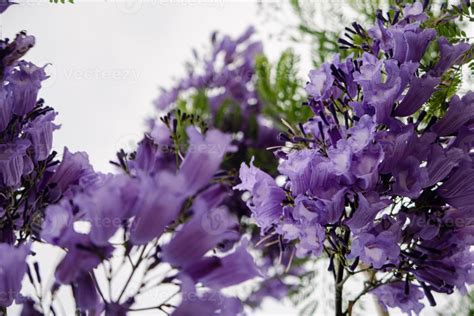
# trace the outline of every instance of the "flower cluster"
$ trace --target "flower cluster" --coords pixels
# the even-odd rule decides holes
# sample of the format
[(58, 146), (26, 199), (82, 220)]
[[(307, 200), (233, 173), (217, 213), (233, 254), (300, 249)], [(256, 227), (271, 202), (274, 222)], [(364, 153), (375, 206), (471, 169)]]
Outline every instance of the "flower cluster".
[[(0, 77), (1, 82), (0, 93), (0, 246), (2, 250), (2, 258), (0, 264), (1, 277), (0, 288), (0, 309), (12, 304), (17, 297), (21, 288), (21, 283), (27, 269), (25, 258), (30, 254), (30, 244), (27, 239), (31, 236), (37, 236), (39, 229), (39, 218), (44, 207), (48, 202), (55, 200), (54, 185), (48, 178), (49, 171), (54, 165), (53, 160), (55, 153), (51, 153), (52, 143), (52, 133), (58, 126), (53, 123), (56, 114), (52, 108), (45, 106), (43, 101), (37, 98), (41, 82), (47, 78), (44, 68), (19, 59), (35, 44), (35, 38), (22, 32), (11, 43), (8, 39), (0, 41)], [(7, 2), (0, 11), (4, 11), (10, 3)]]
[(163, 90), (159, 97), (155, 101), (155, 106), (159, 109), (166, 109), (173, 105), (178, 99), (180, 95), (189, 91), (203, 89), (215, 91), (209, 99), (210, 109), (215, 113), (226, 99), (235, 100), (241, 106), (243, 112), (254, 105), (258, 102), (256, 92), (247, 83), (251, 82), (255, 71), (254, 70), (255, 56), (263, 52), (262, 43), (259, 41), (253, 41), (251, 38), (255, 31), (254, 27), (249, 27), (243, 34), (235, 40), (228, 36), (219, 37), (217, 32), (211, 35), (211, 39), (212, 47), (210, 56), (199, 58), (196, 51), (194, 64), (188, 71), (188, 76), (178, 82), (176, 86), (168, 90)]
[(34, 38), (20, 32), (11, 44), (6, 40), (0, 43), (2, 54), (1, 68), (2, 84), (0, 95), (2, 105), (0, 109), (0, 137), (2, 141), (0, 165), (2, 169), (0, 184), (2, 189), (11, 188), (15, 189), (19, 187), (23, 176), (30, 176), (38, 164), (46, 160), (50, 154), (52, 146), (52, 133), (57, 127), (53, 122), (56, 114), (51, 108), (44, 106), (43, 102), (37, 98), (42, 81), (47, 78), (44, 69), (26, 61), (17, 61), (27, 50), (34, 45)]
[[(241, 239), (237, 220), (222, 203), (226, 195), (220, 184), (211, 181), (218, 170), (224, 155), (234, 150), (230, 137), (214, 129), (203, 135), (193, 126), (186, 129), (189, 141), (188, 150), (178, 169), (163, 168), (157, 160), (145, 160), (154, 155), (158, 146), (151, 137), (146, 139), (153, 144), (142, 142), (137, 155), (124, 172), (117, 174), (83, 173), (77, 172), (86, 163), (81, 156), (66, 157), (57, 169), (68, 170), (68, 176), (74, 175), (81, 184), (73, 194), (63, 196), (60, 202), (47, 208), (41, 236), (47, 242), (66, 250), (66, 254), (58, 266), (55, 274), (58, 284), (71, 285), (74, 291), (77, 307), (84, 312), (114, 314), (120, 311), (124, 314), (134, 306), (135, 300), (148, 290), (164, 285), (176, 284), (182, 295), (182, 302), (172, 315), (185, 315), (188, 308), (203, 308), (211, 315), (224, 308), (229, 308), (226, 315), (236, 315), (242, 310), (240, 302), (224, 296), (218, 292), (222, 288), (237, 284), (260, 275), (248, 251), (245, 239), (231, 254), (226, 252)], [(113, 267), (113, 254), (138, 257), (133, 266), (133, 271), (140, 266), (145, 269), (145, 275), (152, 275), (166, 263), (173, 268), (160, 280), (142, 280), (136, 289), (126, 290), (132, 280), (133, 272), (121, 292), (111, 293), (109, 298), (102, 295), (93, 270), (100, 265), (110, 265), (109, 283), (117, 267)], [(77, 223), (88, 223), (89, 228), (86, 233), (77, 230)], [(195, 293), (196, 282), (209, 289), (204, 293)], [(212, 249), (220, 249), (224, 256), (206, 255)], [(154, 309), (169, 307), (164, 301), (161, 305), (148, 307)], [(113, 242), (118, 232), (123, 235), (119, 242)]]
[[(212, 58), (197, 61), (196, 67), (205, 69), (203, 74), (193, 71), (174, 88), (171, 100), (169, 92), (164, 91), (155, 103), (158, 109), (164, 109), (171, 111), (159, 121), (150, 121), (150, 127), (146, 137), (141, 141), (133, 158), (129, 162), (130, 166), (144, 166), (147, 173), (155, 173), (157, 164), (161, 168), (174, 168), (176, 153), (181, 151), (180, 140), (188, 138), (180, 135), (181, 126), (189, 124), (198, 125), (203, 129), (215, 128), (234, 135), (233, 140), (237, 151), (228, 156), (218, 177), (213, 180), (220, 183), (213, 194), (225, 196), (219, 208), (228, 210), (241, 221), (250, 215), (247, 207), (242, 202), (242, 193), (231, 190), (238, 180), (235, 176), (236, 170), (240, 164), (242, 157), (249, 157), (250, 153), (257, 153), (259, 162), (274, 166), (276, 159), (270, 155), (265, 155), (265, 148), (282, 143), (277, 139), (278, 131), (264, 117), (262, 110), (262, 102), (255, 90), (254, 59), (262, 50), (261, 43), (249, 41), (255, 29), (249, 28), (244, 34), (234, 40), (227, 36), (220, 39), (216, 35), (212, 36)], [(292, 266), (292, 256), (290, 251), (282, 251), (278, 244), (258, 244), (253, 254), (258, 258), (258, 267), (266, 278), (256, 285), (254, 292), (242, 302), (253, 308), (258, 308), (265, 297), (280, 299), (291, 291), (295, 291), (301, 286), (290, 281), (291, 276), (299, 276), (307, 272), (301, 265), (297, 267)], [(254, 224), (241, 225), (241, 233), (248, 233), (252, 235), (251, 242), (258, 243), (259, 236)], [(214, 217), (221, 212), (212, 211)], [(224, 65), (220, 65), (220, 60), (224, 60)], [(183, 253), (187, 253), (184, 248), (180, 249)], [(167, 99), (166, 104), (159, 102)]]
[[(66, 147), (61, 161), (55, 159), (56, 153), (51, 151), (53, 131), (59, 127), (52, 122), (57, 113), (37, 97), (42, 82), (47, 78), (44, 69), (19, 59), (34, 45), (34, 37), (21, 33), (11, 43), (7, 40), (1, 42), (0, 48), (2, 84), (0, 110), (0, 177), (1, 245), (4, 254), (1, 261), (0, 304), (2, 310), (15, 302), (24, 304), (23, 314), (39, 315), (55, 309), (54, 295), (63, 285), (72, 287), (77, 310), (90, 314), (123, 315), (137, 307), (136, 301), (151, 290), (168, 291), (165, 286), (172, 286), (181, 296), (181, 304), (176, 308), (172, 297), (154, 306), (139, 307), (143, 310), (158, 309), (178, 315), (189, 315), (189, 310), (200, 311), (207, 315), (236, 315), (242, 312), (242, 303), (238, 299), (222, 295), (219, 290), (262, 275), (248, 252), (248, 240), (242, 237), (237, 216), (230, 211), (232, 187), (226, 181), (227, 173), (219, 172), (224, 156), (237, 150), (232, 137), (216, 129), (207, 130), (198, 117), (182, 114), (178, 123), (173, 113), (153, 124), (132, 154), (118, 153), (119, 174), (105, 174), (96, 172), (90, 164), (86, 152), (71, 153)], [(40, 293), (47, 290), (41, 280), (40, 264), (34, 262), (34, 270), (27, 262), (32, 242), (46, 243), (64, 251), (64, 256), (55, 269), (55, 282), (51, 290), (52, 299), (46, 300)], [(105, 294), (106, 282), (98, 282), (97, 268), (103, 267), (109, 288), (112, 282), (123, 282), (124, 276), (119, 271), (131, 263), (132, 269), (123, 287)], [(19, 294), (25, 273), (35, 289), (39, 289), (36, 295), (26, 298)], [(116, 257), (124, 259), (116, 263)]]
[[(242, 315), (244, 306), (257, 307), (265, 296), (279, 299), (299, 290), (307, 273), (305, 261), (326, 254), (335, 280), (336, 315), (351, 314), (355, 303), (365, 293), (372, 292), (384, 307), (399, 307), (404, 312), (418, 314), (424, 307), (422, 299), (436, 305), (432, 292), (450, 294), (457, 290), (464, 293), (473, 281), (474, 173), (473, 155), (474, 127), (474, 92), (459, 96), (447, 93), (436, 112), (425, 111), (466, 61), (473, 58), (472, 46), (463, 42), (452, 42), (438, 34), (436, 27), (450, 16), (445, 16), (431, 24), (425, 3), (399, 4), (386, 15), (379, 11), (374, 26), (367, 30), (357, 23), (346, 29), (346, 39), (340, 39), (341, 49), (354, 52), (346, 58), (337, 57), (309, 73), (307, 106), (315, 115), (295, 128), (293, 120), (276, 123), (273, 113), (300, 101), (295, 95), (296, 80), (278, 80), (286, 74), (293, 79), (291, 53), (281, 59), (274, 91), (265, 97), (258, 88), (270, 82), (270, 72), (259, 41), (252, 40), (253, 27), (237, 38), (213, 34), (211, 54), (202, 58), (197, 55), (186, 77), (169, 90), (164, 90), (154, 104), (162, 117), (152, 121), (133, 153), (117, 152), (116, 173), (96, 173), (84, 152), (71, 153), (66, 147), (60, 161), (52, 149), (56, 112), (37, 97), (42, 83), (47, 77), (44, 69), (21, 59), (36, 41), (22, 31), (13, 41), (0, 41), (0, 248), (0, 314), (15, 302), (23, 304), (23, 315), (55, 314), (55, 297), (60, 288), (71, 287), (78, 313), (93, 315), (125, 315), (131, 312), (158, 310), (169, 315)], [(48, 244), (64, 254), (55, 270), (53, 287), (42, 282), (40, 265), (32, 256), (38, 243)], [(352, 275), (362, 272), (371, 275), (362, 292), (350, 301), (343, 312), (343, 285)], [(264, 275), (250, 296), (230, 297), (221, 290)], [(173, 294), (149, 306), (145, 303), (150, 291)], [(24, 298), (20, 293), (26, 275), (36, 293)], [(5, 0), (0, 6), (0, 14), (13, 3)], [(274, 101), (281, 104), (268, 113), (268, 105)], [(288, 284), (286, 276), (296, 276), (296, 282)], [(287, 82), (294, 87), (278, 93)], [(264, 149), (269, 147), (278, 148), (275, 155)], [(277, 137), (281, 125), (289, 129)], [(471, 6), (465, 0), (458, 10)], [(249, 165), (240, 163), (253, 155)], [(247, 218), (250, 214), (261, 231)], [(249, 254), (251, 248), (258, 260)], [(256, 69), (263, 72), (255, 77)]]
[[(283, 186), (277, 185), (275, 179), (252, 164), (241, 166), (240, 173), (241, 183), (235, 189), (251, 192), (251, 198), (247, 203), (263, 233), (278, 235), (294, 250), (297, 257), (318, 256), (325, 252), (331, 259), (330, 270), (334, 271), (337, 291), (342, 289), (344, 272), (352, 274), (358, 265), (376, 272), (387, 272), (388, 276), (370, 281), (366, 292), (378, 288), (374, 292), (383, 304), (390, 307), (398, 306), (408, 313), (421, 311), (423, 304), (419, 301), (426, 296), (431, 304), (435, 304), (431, 291), (450, 294), (455, 288), (465, 292), (466, 285), (473, 282), (472, 225), (473, 183), (474, 167), (472, 158), (474, 106), (474, 93), (469, 92), (462, 97), (454, 96), (449, 102), (446, 113), (439, 117), (430, 117), (422, 108), (443, 82), (443, 74), (473, 54), (468, 43), (451, 44), (433, 29), (422, 27), (427, 16), (421, 3), (416, 2), (386, 17), (379, 13), (375, 25), (367, 31), (356, 22), (347, 31), (358, 41), (340, 40), (343, 47), (361, 52), (359, 57), (350, 56), (343, 60), (336, 56), (333, 61), (311, 71), (306, 89), (309, 95), (307, 104), (315, 114), (309, 121), (285, 135), (288, 145), (276, 153), (282, 159), (277, 170), (287, 179)], [(433, 64), (426, 64), (422, 59), (430, 43), (437, 43), (439, 60)]]
[[(235, 175), (243, 158), (255, 154), (258, 162), (265, 165), (269, 171), (276, 166), (277, 159), (266, 152), (265, 148), (283, 144), (278, 138), (277, 124), (264, 114), (264, 103), (256, 88), (257, 84), (256, 73), (256, 58), (263, 53), (262, 42), (252, 40), (255, 31), (254, 27), (249, 27), (243, 34), (234, 39), (228, 36), (220, 36), (215, 32), (211, 37), (211, 53), (201, 58), (196, 55), (194, 63), (186, 78), (182, 79), (171, 90), (164, 90), (155, 101), (156, 109), (171, 111), (159, 121), (150, 120), (149, 136), (144, 138), (137, 149), (136, 156), (129, 164), (133, 165), (148, 166), (147, 172), (155, 172), (152, 161), (159, 161), (160, 168), (172, 168), (175, 163), (175, 154), (180, 148), (180, 134), (180, 126), (188, 124), (200, 125), (203, 129), (214, 128), (233, 134), (236, 150), (226, 161), (222, 170), (219, 191), (226, 196), (221, 204), (240, 219), (250, 216), (249, 210), (242, 200), (242, 193), (231, 189), (239, 180)], [(267, 296), (279, 299), (298, 286), (290, 283), (287, 276), (299, 276), (306, 271), (301, 267), (291, 267), (292, 259), (291, 252), (285, 251), (283, 255), (278, 244), (268, 244), (260, 243), (255, 252), (260, 270), (265, 274), (266, 279), (259, 284), (252, 295), (244, 302), (252, 307), (259, 307), (262, 298)], [(244, 231), (252, 235), (251, 243), (258, 244), (259, 234), (253, 222)], [(282, 272), (275, 272), (275, 267), (282, 267)], [(150, 141), (150, 137), (155, 139), (155, 145)]]
[[(255, 58), (263, 53), (263, 46), (261, 42), (252, 39), (256, 29), (249, 27), (243, 34), (234, 39), (227, 35), (221, 36), (216, 32), (212, 34), (211, 39), (212, 48), (209, 56), (199, 57), (195, 51), (195, 60), (189, 64), (188, 74), (169, 90), (163, 90), (154, 103), (157, 110), (168, 110), (179, 109), (186, 113), (199, 115), (206, 120), (206, 124), (211, 127), (215, 127), (225, 132), (243, 133), (240, 144), (260, 149), (277, 145), (277, 132), (263, 115), (262, 110), (263, 106), (255, 87)], [(185, 103), (186, 98), (195, 100), (190, 104)]]

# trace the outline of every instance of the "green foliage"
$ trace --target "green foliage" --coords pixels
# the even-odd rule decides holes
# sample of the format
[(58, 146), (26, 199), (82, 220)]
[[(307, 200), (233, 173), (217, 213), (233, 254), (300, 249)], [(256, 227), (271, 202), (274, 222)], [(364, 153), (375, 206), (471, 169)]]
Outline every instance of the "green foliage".
[(439, 12), (434, 12), (433, 8), (427, 13), (431, 16), (429, 19), (423, 23), (422, 27), (434, 28), (439, 36), (443, 36), (447, 38), (449, 42), (453, 43), (462, 42), (468, 42), (469, 38), (464, 30), (469, 26), (469, 22), (474, 21), (474, 6), (467, 7), (463, 1), (459, 1), (462, 5), (461, 8), (455, 5), (449, 6), (447, 1), (444, 2)]
[(472, 60), (468, 65), (469, 70), (472, 77), (473, 76), (474, 78), (474, 60)]
[(447, 38), (452, 42), (457, 42), (466, 37), (466, 33), (463, 31), (459, 25), (453, 22), (449, 22), (445, 23), (442, 23), (438, 25), (435, 26), (436, 32), (437, 30), (438, 35), (443, 36)]
[(209, 108), (207, 95), (205, 90), (199, 90), (193, 94), (188, 97), (189, 102), (184, 99), (178, 100), (177, 104), (177, 108), (183, 112), (189, 114), (193, 114), (200, 117), (204, 119), (209, 117)]
[[(474, 21), (474, 5), (469, 8), (463, 4), (461, 9), (456, 6), (449, 6), (446, 1), (440, 11), (435, 14), (432, 10), (428, 12), (431, 17), (423, 23), (423, 27), (435, 28), (438, 37), (444, 36), (450, 43), (469, 42), (470, 40), (465, 31), (466, 26), (465, 21)], [(447, 103), (459, 90), (461, 86), (463, 78), (462, 73), (462, 66), (467, 64), (470, 72), (474, 76), (474, 66), (472, 61), (473, 53), (472, 45), (470, 50), (466, 52), (456, 66), (449, 70), (443, 75), (441, 83), (427, 104), (425, 109), (430, 116), (441, 116), (447, 109)], [(427, 72), (435, 63), (440, 57), (439, 52), (439, 48), (434, 40), (423, 58), (423, 69)]]
[(279, 123), (282, 119), (292, 124), (306, 121), (311, 115), (310, 109), (302, 105), (304, 98), (304, 91), (302, 90), (303, 82), (299, 79), (297, 74), (298, 58), (290, 48), (283, 52), (276, 65), (272, 66), (266, 57), (262, 55), (258, 56), (256, 62), (256, 73), (257, 79), (256, 88), (259, 96), (263, 103), (263, 114), (274, 121), (282, 130), (286, 129), (283, 125)]
[(305, 38), (309, 38), (313, 60), (313, 64), (317, 66), (324, 62), (331, 54), (340, 53), (342, 57), (346, 57), (349, 52), (341, 51), (339, 49), (339, 45), (337, 41), (345, 25), (350, 23), (346, 20), (343, 15), (331, 12), (332, 21), (340, 27), (328, 28), (323, 28), (316, 23), (316, 10), (321, 8), (314, 7), (314, 2), (308, 1), (290, 0), (291, 7), (298, 20), (296, 27), (297, 35), (292, 35), (290, 38), (296, 42), (301, 42)]
[[(233, 100), (227, 99), (222, 102), (214, 117), (214, 126), (225, 132), (238, 132), (242, 125), (242, 110), (240, 105)], [(245, 131), (245, 132), (247, 136), (247, 131)], [(254, 126), (251, 127), (254, 128)]]
[(462, 82), (462, 74), (459, 70), (451, 69), (443, 75), (442, 80), (440, 84), (435, 92), (427, 103), (426, 110), (430, 115), (440, 117), (447, 109), (446, 105), (449, 100), (455, 95), (459, 88)]
[[(348, 0), (348, 4), (352, 7), (352, 9), (361, 14), (366, 21), (370, 21), (370, 22), (374, 21), (376, 17), (377, 9), (383, 8), (382, 7), (382, 3), (385, 1), (377, 0)], [(392, 0), (389, 4), (393, 5), (396, 3)]]
[(171, 140), (173, 141), (173, 145), (176, 158), (176, 165), (179, 166), (181, 158), (181, 151), (186, 151), (188, 144), (188, 139), (187, 135), (186, 130), (188, 126), (194, 126), (200, 129), (204, 134), (208, 128), (206, 123), (199, 115), (192, 113), (187, 112), (182, 109), (186, 109), (186, 101), (180, 98), (177, 102), (177, 108), (166, 115), (160, 118), (161, 120), (170, 131)]

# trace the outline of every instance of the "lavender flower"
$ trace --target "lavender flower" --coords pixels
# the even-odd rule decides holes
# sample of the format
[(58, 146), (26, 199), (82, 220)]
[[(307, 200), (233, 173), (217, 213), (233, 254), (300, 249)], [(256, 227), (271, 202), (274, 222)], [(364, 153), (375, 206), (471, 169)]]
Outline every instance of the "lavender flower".
[(378, 288), (373, 291), (374, 295), (378, 298), (385, 308), (390, 307), (398, 307), (404, 312), (410, 315), (416, 314), (417, 315), (420, 313), (424, 306), (425, 305), (419, 301), (424, 297), (423, 291), (418, 287), (414, 285), (410, 285), (407, 287), (405, 283), (401, 282), (398, 282), (382, 286)]
[[(453, 96), (447, 110), (440, 118), (428, 120), (424, 108), (439, 87), (443, 74), (462, 59), (470, 46), (466, 44), (451, 45), (442, 37), (438, 37), (440, 61), (431, 68), (423, 65), (422, 60), (428, 46), (437, 36), (435, 29), (424, 28), (421, 23), (428, 18), (421, 3), (415, 2), (396, 14), (396, 20), (378, 13), (376, 24), (367, 33), (356, 23), (352, 33), (361, 36), (362, 45), (341, 39), (340, 43), (356, 50), (360, 57), (349, 56), (344, 62), (337, 58), (310, 72), (311, 81), (307, 85), (308, 103), (315, 116), (302, 126), (300, 135), (282, 137), (288, 141), (287, 146), (275, 152), (280, 159), (278, 171), (287, 178), (283, 186), (276, 186), (274, 178), (255, 167), (243, 165), (240, 171), (241, 184), (234, 188), (248, 191), (252, 197), (247, 203), (263, 233), (276, 235), (301, 258), (328, 254), (335, 279), (337, 295), (341, 295), (345, 270), (353, 270), (360, 265), (373, 272), (375, 279), (364, 291), (373, 291), (387, 307), (401, 307), (405, 313), (419, 313), (424, 306), (418, 301), (426, 296), (431, 304), (435, 304), (431, 291), (451, 294), (456, 288), (464, 292), (467, 284), (471, 284), (473, 267), (469, 221), (473, 192), (472, 135), (473, 96), (471, 91), (462, 97)], [(342, 299), (336, 299), (336, 315), (342, 315)], [(377, 279), (378, 272), (389, 273), (387, 279)]]
[(30, 245), (23, 245), (17, 248), (11, 245), (0, 243), (0, 250), (3, 254), (0, 260), (0, 293), (3, 293), (0, 297), (0, 306), (5, 307), (10, 306), (20, 292), (22, 280), (26, 272), (26, 258), (30, 251)]
[(252, 161), (249, 168), (244, 164), (242, 164), (240, 171), (242, 182), (243, 183), (233, 188), (241, 190), (250, 190), (255, 197), (248, 205), (248, 206), (252, 211), (256, 221), (261, 228), (265, 230), (269, 226), (278, 221), (282, 213), (281, 201), (284, 199), (285, 195), (284, 191), (276, 185), (275, 181), (267, 174), (253, 166)]

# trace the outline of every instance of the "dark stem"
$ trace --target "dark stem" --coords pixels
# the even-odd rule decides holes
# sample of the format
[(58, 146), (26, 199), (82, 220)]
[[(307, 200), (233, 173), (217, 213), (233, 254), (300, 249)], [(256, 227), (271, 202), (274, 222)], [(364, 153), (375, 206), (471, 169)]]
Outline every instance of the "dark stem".
[(344, 278), (345, 262), (345, 256), (348, 251), (348, 245), (350, 237), (350, 230), (346, 228), (343, 231), (342, 240), (343, 240), (342, 244), (340, 248), (340, 257), (338, 257), (336, 253), (335, 260), (335, 269), (337, 269), (335, 275), (335, 316), (342, 316), (346, 314), (343, 311), (343, 287), (346, 280)]
[(145, 248), (146, 250), (146, 244), (143, 248), (137, 261), (134, 265), (130, 258), (129, 256), (129, 258), (132, 265), (132, 270), (124, 286), (121, 291), (119, 296), (116, 302), (119, 303), (126, 290), (132, 279), (135, 273), (142, 262), (144, 258)]
[(335, 315), (338, 316), (343, 316), (343, 306), (342, 308), (343, 302), (343, 295), (342, 297), (343, 291), (343, 287), (344, 265), (342, 261), (343, 260), (337, 260), (336, 258), (337, 270), (335, 276)]

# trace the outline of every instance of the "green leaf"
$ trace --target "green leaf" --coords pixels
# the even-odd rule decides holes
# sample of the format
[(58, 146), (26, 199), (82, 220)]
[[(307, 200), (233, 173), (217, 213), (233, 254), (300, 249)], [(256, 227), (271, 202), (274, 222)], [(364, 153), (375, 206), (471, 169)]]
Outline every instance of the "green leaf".
[(299, 59), (290, 48), (282, 53), (276, 65), (272, 66), (266, 57), (262, 55), (257, 58), (256, 63), (256, 73), (257, 81), (256, 86), (258, 95), (263, 102), (263, 114), (274, 122), (283, 130), (287, 129), (279, 123), (283, 119), (288, 122), (295, 125), (308, 119), (311, 115), (310, 109), (302, 104), (307, 95), (302, 88), (304, 82), (298, 76), (298, 67)]
[(462, 82), (462, 72), (451, 69), (443, 75), (441, 84), (439, 85), (437, 89), (428, 102), (427, 107), (427, 111), (431, 116), (435, 116), (440, 117), (447, 110), (446, 105), (449, 100), (455, 95), (459, 88)]

